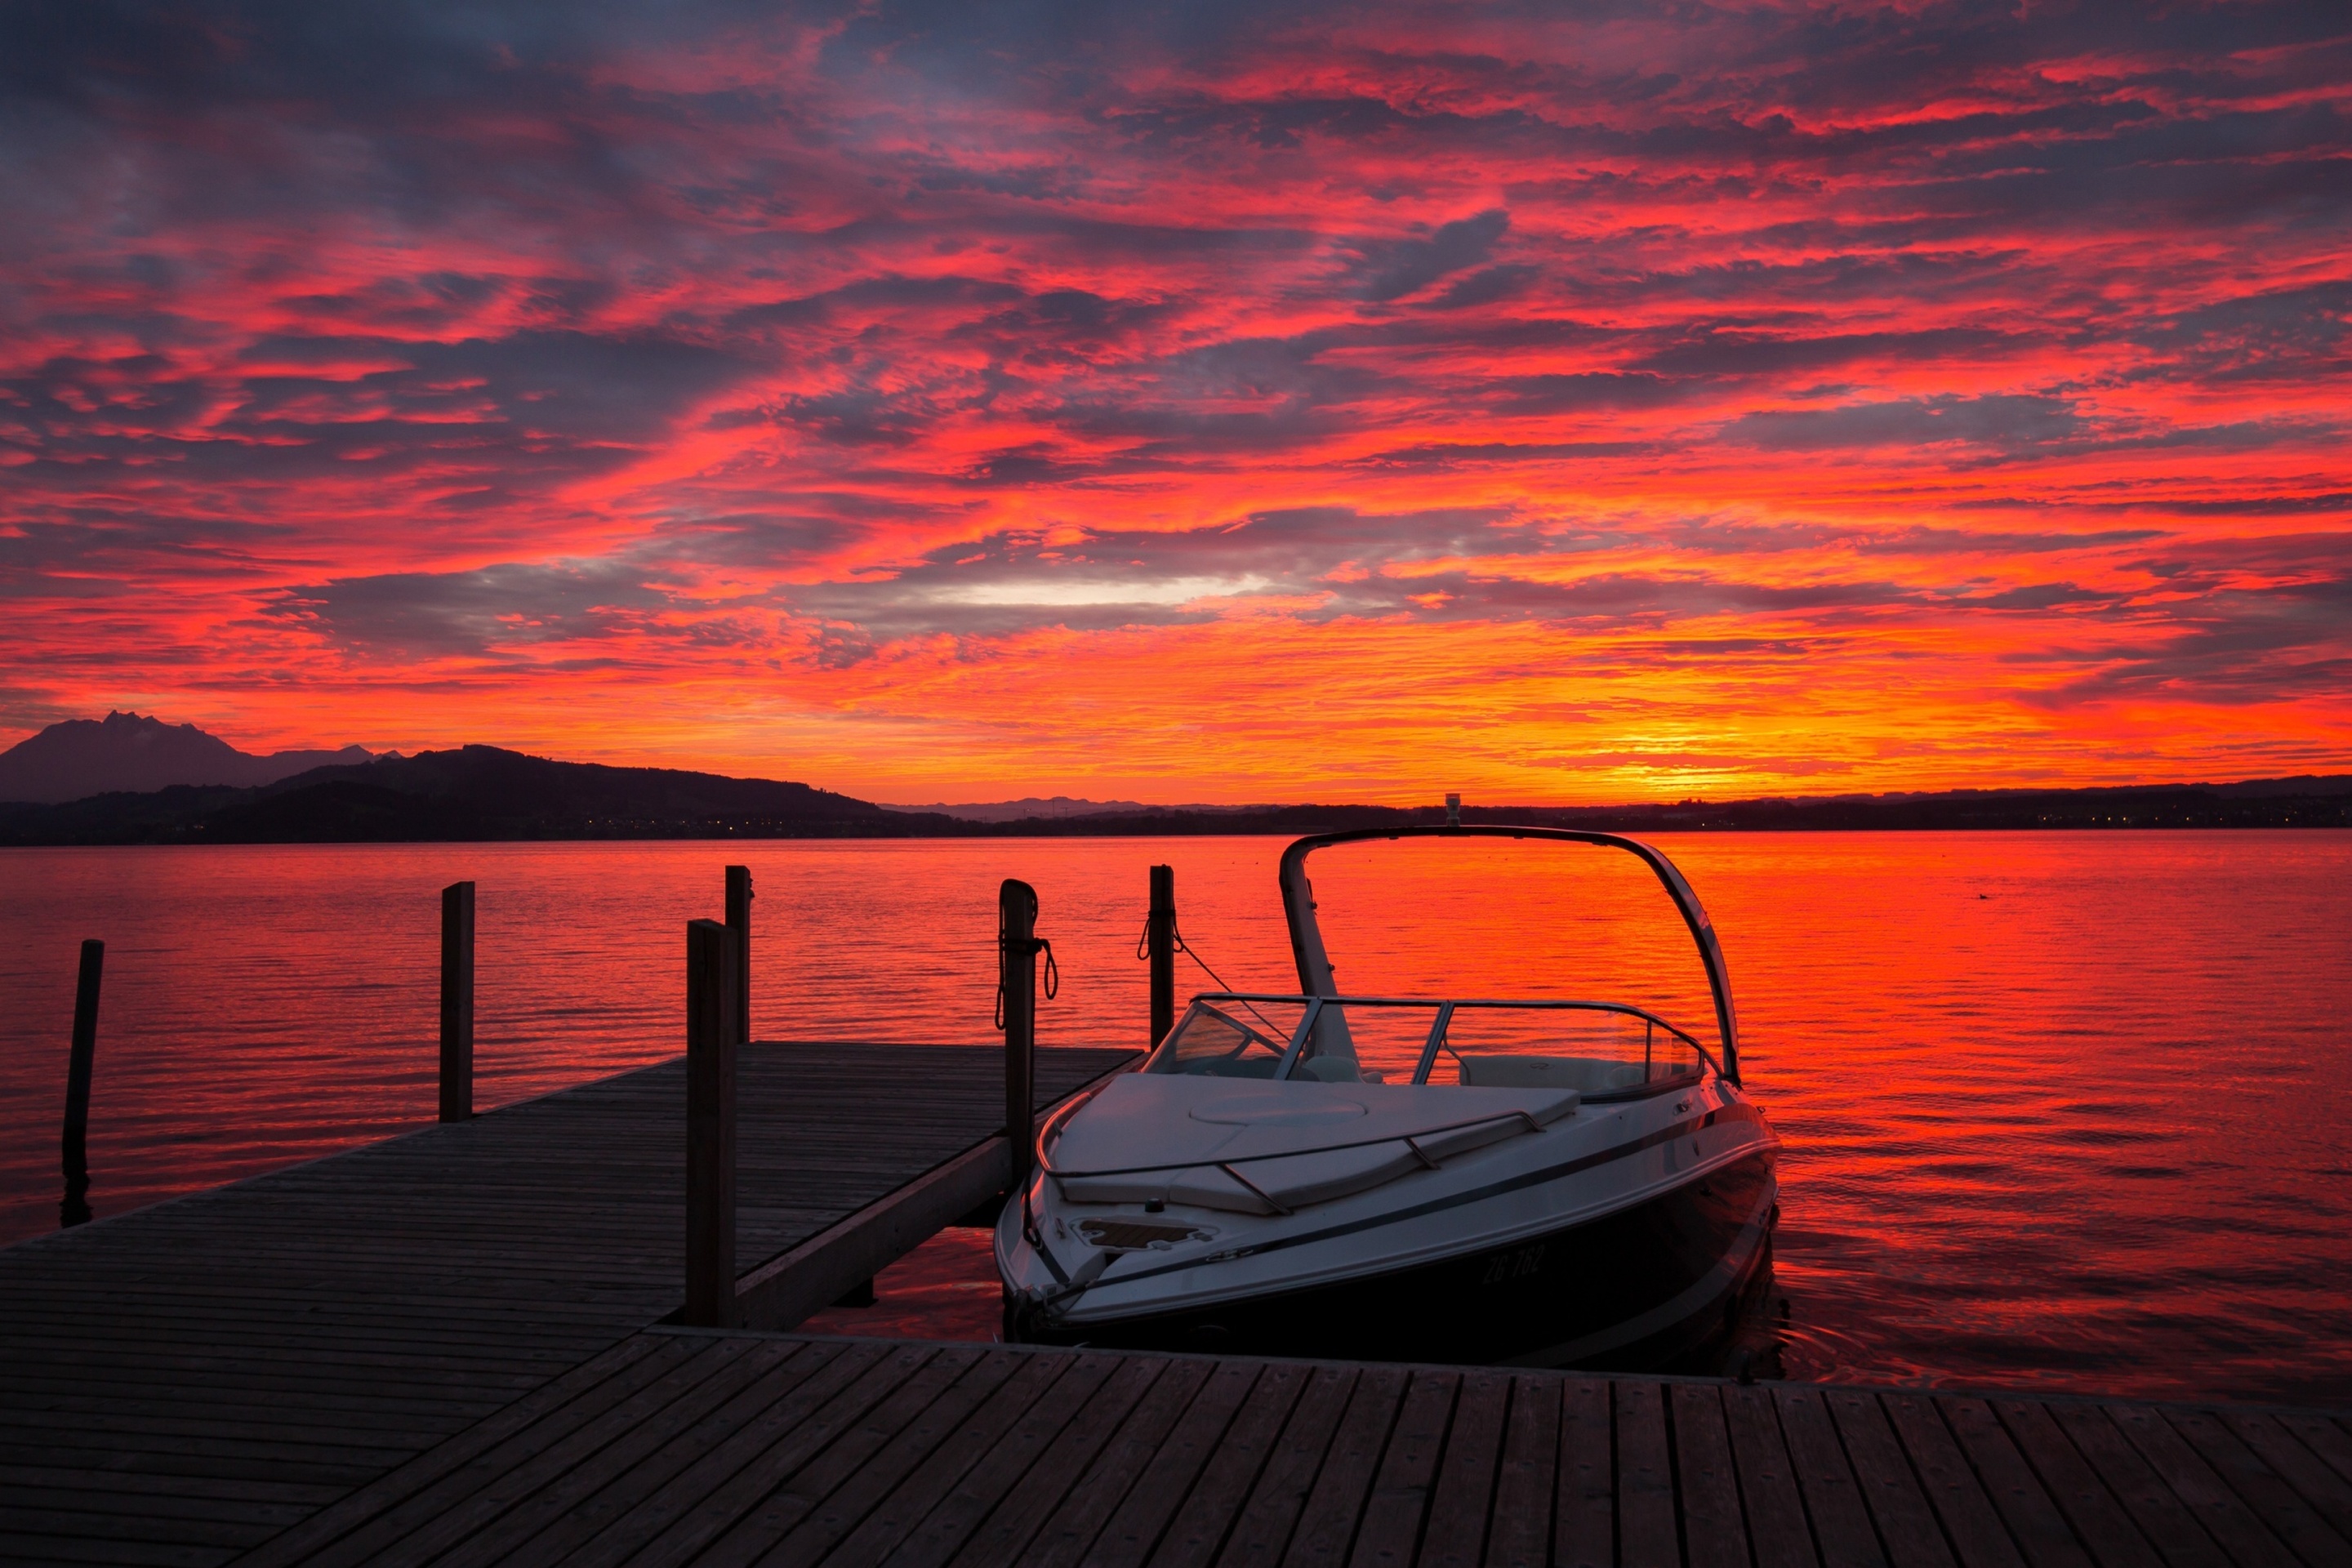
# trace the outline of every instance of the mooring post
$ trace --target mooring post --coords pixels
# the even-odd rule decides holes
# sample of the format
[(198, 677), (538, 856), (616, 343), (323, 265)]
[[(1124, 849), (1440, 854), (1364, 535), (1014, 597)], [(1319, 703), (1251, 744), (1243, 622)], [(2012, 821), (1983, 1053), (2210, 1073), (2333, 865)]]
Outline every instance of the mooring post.
[(740, 1043), (748, 1044), (751, 1038), (750, 1006), (751, 975), (751, 902), (753, 896), (750, 869), (744, 866), (730, 866), (725, 868), (726, 886), (725, 907), (727, 926), (736, 933), (739, 946), (737, 1011)]
[(736, 931), (718, 922), (698, 919), (688, 925), (687, 1160), (686, 1323), (704, 1327), (732, 1327), (736, 1314), (736, 1077), (740, 1026), (737, 1019), (740, 943)]
[(446, 886), (442, 893), (439, 1121), (446, 1122), (467, 1121), (472, 1115), (475, 991), (475, 882), (468, 880)]
[(70, 1039), (66, 1106), (62, 1142), (62, 1163), (66, 1191), (60, 1205), (60, 1225), (68, 1227), (87, 1222), (92, 1215), (86, 1198), (90, 1184), (87, 1159), (87, 1131), (104, 945), (102, 941), (89, 938), (81, 944), (75, 1010)]
[(1032, 1170), (1034, 1156), (1034, 1079), (1038, 943), (1034, 933), (1039, 901), (1032, 886), (1021, 880), (1006, 879), (1000, 889), (1000, 1023), (1005, 1037), (1006, 1134), (1009, 1145), (1011, 1189), (1017, 1192)]
[(1174, 1017), (1176, 920), (1172, 866), (1156, 865), (1150, 869), (1150, 903), (1147, 930), (1150, 966), (1150, 1028), (1151, 1046), (1157, 1047), (1173, 1026)]

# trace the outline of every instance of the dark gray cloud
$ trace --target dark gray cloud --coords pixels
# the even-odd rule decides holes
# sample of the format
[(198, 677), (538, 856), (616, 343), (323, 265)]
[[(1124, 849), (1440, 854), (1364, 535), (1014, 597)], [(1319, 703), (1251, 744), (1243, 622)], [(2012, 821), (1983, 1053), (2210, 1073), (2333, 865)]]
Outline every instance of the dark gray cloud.
[(1832, 408), (1761, 411), (1740, 416), (1726, 425), (1721, 437), (1727, 442), (1780, 451), (1811, 451), (1954, 443), (2013, 451), (2072, 439), (2087, 433), (2089, 426), (2069, 399), (2032, 395), (1940, 395), (1841, 405)]
[(1388, 302), (1411, 295), (1448, 276), (1484, 264), (1510, 225), (1507, 212), (1495, 209), (1440, 226), (1425, 237), (1358, 242), (1349, 277), (1355, 292), (1372, 301)]
[(507, 563), (451, 573), (403, 573), (346, 578), (287, 588), (271, 595), (263, 613), (275, 621), (310, 631), (337, 647), (410, 659), (482, 655), (500, 647), (599, 637), (627, 628), (642, 628), (651, 616), (677, 604), (675, 595), (648, 582), (644, 569), (624, 561), (572, 563)]

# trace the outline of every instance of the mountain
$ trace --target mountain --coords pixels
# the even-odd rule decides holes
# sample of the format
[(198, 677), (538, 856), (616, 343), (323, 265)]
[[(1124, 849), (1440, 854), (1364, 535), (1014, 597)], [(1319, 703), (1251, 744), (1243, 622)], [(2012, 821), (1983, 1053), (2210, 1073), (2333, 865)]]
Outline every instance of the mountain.
[(73, 720), (53, 724), (0, 754), (0, 802), (61, 803), (108, 792), (153, 792), (175, 785), (259, 787), (322, 765), (368, 763), (373, 754), (354, 744), (337, 750), (288, 751), (261, 757), (245, 752), (190, 724), (173, 725), (131, 712), (110, 712), (103, 721)]
[(698, 837), (912, 837), (969, 831), (947, 817), (902, 813), (797, 783), (737, 778), (682, 771), (558, 762), (488, 746), (469, 747), (312, 769), (257, 788), (178, 786), (147, 794), (108, 794), (64, 804), (0, 808), (0, 844), (376, 842)]

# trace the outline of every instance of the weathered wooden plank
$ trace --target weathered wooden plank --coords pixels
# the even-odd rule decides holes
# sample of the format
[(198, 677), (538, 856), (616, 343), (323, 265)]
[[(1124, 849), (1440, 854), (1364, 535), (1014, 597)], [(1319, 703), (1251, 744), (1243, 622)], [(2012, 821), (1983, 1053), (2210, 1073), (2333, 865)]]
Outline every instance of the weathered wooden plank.
[[(2256, 1454), (2217, 1413), (2173, 1410), (2160, 1413), (2254, 1514), (2300, 1561), (2315, 1568), (2352, 1568), (2352, 1550), (2291, 1482)], [(2234, 1542), (2235, 1530), (2222, 1539), (2243, 1559)]]
[(2103, 1411), (2092, 1406), (2060, 1405), (2050, 1408), (2050, 1415), (2077, 1451), (2126, 1510), (2164, 1559), (2177, 1568), (2215, 1568), (2227, 1563), (2226, 1555), (2213, 1543), (2180, 1500), (2164, 1485)]
[(1570, 1380), (1563, 1384), (1559, 1468), (1553, 1542), (1554, 1560), (1567, 1568), (1614, 1568), (1616, 1554), (1614, 1437), (1609, 1384), (1596, 1380)]
[[(314, 1491), (302, 1511), (427, 1460), (449, 1471), (401, 1483), (423, 1490), (479, 1464), (443, 1446), (630, 1335), (676, 1304), (682, 1266), (683, 1072), (674, 1060), (0, 1251), (0, 1465), (28, 1466), (69, 1493), (135, 1485), (154, 1497), (292, 1479)], [(748, 1257), (772, 1258), (990, 1139), (1002, 1123), (1002, 1061), (992, 1053), (960, 1048), (813, 1043), (748, 1047), (742, 1052), (739, 1231)], [(683, 1507), (650, 1457), (611, 1477), (589, 1461), (543, 1483), (525, 1509), (574, 1530), (657, 1499)], [(1040, 1106), (1133, 1058), (1129, 1050), (1041, 1051), (1035, 1081)], [(415, 1497), (370, 1493), (355, 1530)], [(201, 1510), (150, 1510), (125, 1517), (203, 1521)], [(520, 1550), (505, 1525), (478, 1538)]]
[(268, 1528), (236, 1519), (204, 1519), (152, 1514), (120, 1514), (112, 1510), (59, 1510), (56, 1507), (0, 1507), (0, 1531), (15, 1535), (44, 1535), (97, 1544), (107, 1542), (128, 1552), (144, 1552), (152, 1547), (218, 1547), (226, 1552), (240, 1552), (269, 1533)]
[[(1011, 1559), (1056, 1568), (1077, 1563), (1142, 1563), (1257, 1379), (1255, 1366), (1187, 1363), (1168, 1368), (1037, 1531), (1023, 1555)], [(1009, 1540), (992, 1535), (976, 1545), (997, 1562)], [(958, 1563), (978, 1561), (960, 1554)]]
[(1330, 1566), (1345, 1563), (1408, 1381), (1401, 1368), (1372, 1366), (1362, 1371), (1282, 1560), (1286, 1564)]
[(1691, 1568), (1745, 1568), (1751, 1559), (1720, 1391), (1710, 1385), (1683, 1384), (1673, 1386), (1670, 1400), (1686, 1557)]
[(1323, 1367), (1311, 1373), (1216, 1561), (1232, 1568), (1269, 1568), (1282, 1560), (1357, 1383), (1359, 1373), (1352, 1367)]
[(1930, 1395), (1889, 1393), (1879, 1399), (1962, 1568), (2025, 1568), (2025, 1559)]
[(167, 1565), (171, 1568), (215, 1568), (236, 1558), (236, 1549), (183, 1543), (136, 1542), (55, 1535), (39, 1535), (0, 1530), (0, 1563), (33, 1564), (94, 1563), (137, 1565)]
[(1812, 1522), (1815, 1542), (1826, 1568), (1885, 1568), (1888, 1562), (1825, 1402), (1818, 1391), (1785, 1385), (1774, 1390), (1775, 1405), (1801, 1492)]
[[(390, 1553), (407, 1561), (427, 1561), (484, 1537), (501, 1539), (537, 1511), (525, 1507), (528, 1500), (603, 1451), (617, 1438), (655, 1426), (676, 1403), (723, 1372), (749, 1349), (746, 1342), (688, 1342), (686, 1353), (625, 1398), (589, 1414), (579, 1401), (524, 1434), (474, 1461), (428, 1505), (412, 1504), (387, 1511), (370, 1526), (306, 1560), (325, 1568)], [(446, 1494), (476, 1479), (486, 1483), (452, 1503)]]
[(121, 1512), (113, 1510), (0, 1505), (0, 1532), (27, 1535), (46, 1535), (94, 1542), (116, 1542), (141, 1547), (152, 1544), (203, 1546), (236, 1550), (248, 1549), (270, 1532), (269, 1527), (241, 1520), (218, 1520), (188, 1516)]
[(1770, 1393), (1754, 1386), (1731, 1386), (1722, 1390), (1727, 1431), (1758, 1568), (1813, 1568), (1820, 1563)]
[(1097, 1353), (1076, 1357), (1055, 1383), (950, 1489), (885, 1560), (896, 1568), (934, 1568), (946, 1563), (1049, 1449), (1059, 1436), (1122, 1364), (1118, 1357)]
[(1417, 1562), (1436, 1568), (1474, 1568), (1481, 1561), (1493, 1501), (1512, 1385), (1510, 1374), (1498, 1371), (1471, 1371), (1464, 1374), (1431, 1499)]
[[(509, 1568), (528, 1568), (544, 1562), (610, 1562), (642, 1544), (672, 1521), (687, 1500), (703, 1494), (778, 1432), (779, 1412), (805, 1415), (880, 1354), (880, 1346), (850, 1348), (838, 1343), (773, 1342), (784, 1355), (771, 1354), (739, 1364), (724, 1385), (712, 1385), (721, 1404), (643, 1457), (503, 1560)], [(727, 1450), (735, 1444), (733, 1461), (719, 1458), (719, 1475), (706, 1475), (698, 1484), (688, 1476)]]
[(1484, 1561), (1496, 1568), (1541, 1568), (1549, 1562), (1558, 1476), (1562, 1380), (1553, 1375), (1522, 1375), (1514, 1381)]
[(439, 1559), (438, 1568), (469, 1568), (470, 1564), (490, 1563), (519, 1568), (561, 1560), (611, 1524), (646, 1492), (691, 1460), (725, 1426), (740, 1423), (745, 1395), (761, 1402), (773, 1398), (767, 1380), (799, 1346), (760, 1341), (646, 1420), (638, 1423)]
[[(845, 1430), (781, 1487), (770, 1492), (694, 1561), (718, 1568), (739, 1567), (764, 1558), (824, 1508), (831, 1509), (813, 1534), (835, 1540), (846, 1531), (844, 1516), (880, 1486), (895, 1480), (940, 1431), (941, 1422), (960, 1417), (972, 1394), (991, 1387), (1012, 1371), (1002, 1352), (988, 1361), (976, 1387), (963, 1381), (984, 1362), (982, 1352), (951, 1348), (934, 1352), (912, 1376)], [(891, 1453), (900, 1465), (873, 1468), (878, 1455)], [(835, 1501), (836, 1491), (856, 1488), (853, 1496)], [(901, 1441), (908, 1431), (919, 1426), (914, 1443)], [(950, 1398), (961, 1387), (964, 1397)]]
[[(2135, 1405), (2108, 1405), (2105, 1411), (2180, 1505), (2189, 1512), (2231, 1558), (2242, 1565), (2284, 1561), (2288, 1551), (2173, 1426), (2154, 1409)], [(2344, 1561), (2343, 1543), (2297, 1504), (2297, 1511), (2306, 1528), (2302, 1546), (2309, 1549), (2336, 1548), (2327, 1559), (2333, 1563)], [(2253, 1475), (2275, 1481), (2259, 1463), (2243, 1455)], [(2314, 1560), (2307, 1550), (2293, 1552), (2308, 1563)], [(2291, 1500), (2293, 1495), (2281, 1484), (2279, 1489)], [(2227, 1440), (2242, 1456), (2242, 1447)]]
[(1843, 1441), (1859, 1489), (1894, 1568), (1953, 1568), (1954, 1558), (1874, 1392), (1840, 1388), (1828, 1391), (1825, 1400)]
[(1680, 1556), (1672, 1465), (1662, 1385), (1654, 1383), (1620, 1379), (1612, 1382), (1617, 1479), (1617, 1520), (1621, 1548), (1627, 1562), (1674, 1563)]
[(689, 1562), (858, 1425), (918, 1375), (935, 1355), (934, 1346), (909, 1344), (894, 1348), (853, 1346), (838, 1365), (698, 1465), (664, 1494), (675, 1517), (668, 1521), (625, 1522), (612, 1546), (615, 1552), (652, 1523), (656, 1527), (642, 1545), (612, 1556), (593, 1548), (583, 1556), (604, 1562), (628, 1561), (650, 1565)]
[(87, 1489), (93, 1479), (89, 1471), (52, 1471), (50, 1479), (39, 1479), (40, 1472), (27, 1468), (0, 1480), (0, 1503), (27, 1506), (60, 1506), (81, 1511), (106, 1508), (128, 1513), (180, 1514), (203, 1518), (247, 1518), (273, 1521), (280, 1529), (304, 1518), (337, 1498), (336, 1489), (264, 1483), (210, 1485), (196, 1496), (181, 1489), (157, 1489), (152, 1478), (132, 1475), (108, 1479), (102, 1489)]
[(556, 1379), (427, 1453), (344, 1498), (332, 1508), (270, 1542), (252, 1557), (256, 1568), (299, 1561), (366, 1523), (394, 1505), (419, 1492), (560, 1408), (602, 1386), (619, 1395), (631, 1385), (613, 1381), (652, 1358), (656, 1366), (679, 1353), (678, 1348), (642, 1336), (635, 1337)]
[(861, 1519), (845, 1507), (843, 1518), (849, 1526), (836, 1545), (818, 1535), (796, 1543), (793, 1537), (769, 1561), (813, 1563), (832, 1552), (841, 1563), (873, 1564), (884, 1561), (983, 1461), (1074, 1364), (1070, 1358), (1056, 1356), (1007, 1356), (1012, 1372), (971, 1402), (960, 1421), (937, 1420), (941, 1436), (923, 1452), (921, 1428), (913, 1429), (905, 1440), (914, 1461), (902, 1480), (882, 1491)]
[(1200, 1472), (1200, 1477), (1148, 1561), (1156, 1568), (1200, 1568), (1214, 1559), (1276, 1445), (1292, 1409), (1315, 1376), (1310, 1368), (1294, 1363), (1275, 1363), (1265, 1366), (1250, 1393)]
[(1351, 1568), (1399, 1568), (1412, 1562), (1453, 1411), (1460, 1377), (1450, 1373), (1417, 1372), (1412, 1375), (1360, 1523), (1349, 1559)]
[(2320, 1414), (2281, 1415), (2280, 1421), (2328, 1466), (2348, 1480), (2352, 1480), (2352, 1436), (2343, 1425)]
[(2053, 1421), (2046, 1405), (2020, 1398), (1989, 1401), (1990, 1406), (2072, 1529), (2074, 1537), (2102, 1568), (2156, 1568), (2162, 1562), (2126, 1510)]
[(2345, 1539), (2352, 1540), (2352, 1482), (2318, 1458), (2279, 1418), (2264, 1413), (2246, 1411), (2221, 1411), (2218, 1416), (2271, 1470), (2282, 1477)]

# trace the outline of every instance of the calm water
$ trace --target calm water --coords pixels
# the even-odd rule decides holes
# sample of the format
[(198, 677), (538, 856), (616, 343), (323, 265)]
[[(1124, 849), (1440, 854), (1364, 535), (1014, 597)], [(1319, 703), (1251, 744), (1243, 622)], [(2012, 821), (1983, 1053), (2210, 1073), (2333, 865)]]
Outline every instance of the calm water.
[[(1788, 1375), (2352, 1402), (2352, 1194), (2343, 1128), (2352, 1101), (2352, 834), (1727, 835), (1663, 840), (1715, 915), (1738, 992), (1748, 1082), (1786, 1141), (1778, 1275), (1787, 1303)], [(1147, 982), (1135, 952), (1149, 863), (1173, 863), (1186, 937), (1235, 986), (1293, 987), (1272, 875), (1281, 839), (0, 850), (0, 1240), (35, 1235), (56, 1222), (58, 1126), (78, 940), (109, 941), (91, 1144), (100, 1215), (417, 1125), (433, 1114), (439, 885), (464, 876), (479, 882), (478, 1104), (499, 1104), (679, 1050), (684, 920), (719, 913), (722, 863), (748, 859), (756, 875), (754, 1019), (760, 1035), (991, 1042), (995, 884), (1009, 874), (1035, 883), (1066, 984), (1043, 1017), (1047, 1043), (1142, 1043)], [(1685, 944), (1669, 921), (1634, 921), (1639, 879), (1454, 878), (1415, 845), (1318, 858), (1317, 883), (1340, 975), (1349, 988), (1631, 994), (1713, 1039)], [(950, 1237), (898, 1299), (891, 1326), (988, 1320), (985, 1250)]]

